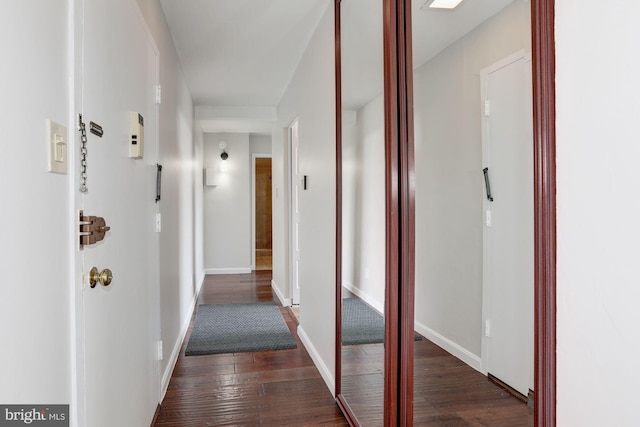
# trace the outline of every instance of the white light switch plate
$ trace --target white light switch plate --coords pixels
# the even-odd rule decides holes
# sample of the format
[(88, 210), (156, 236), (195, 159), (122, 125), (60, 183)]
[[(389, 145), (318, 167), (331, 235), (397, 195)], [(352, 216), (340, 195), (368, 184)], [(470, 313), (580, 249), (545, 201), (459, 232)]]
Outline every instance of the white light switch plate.
[(66, 127), (47, 119), (46, 122), (46, 133), (48, 157), (48, 171), (54, 173), (67, 174), (67, 131)]

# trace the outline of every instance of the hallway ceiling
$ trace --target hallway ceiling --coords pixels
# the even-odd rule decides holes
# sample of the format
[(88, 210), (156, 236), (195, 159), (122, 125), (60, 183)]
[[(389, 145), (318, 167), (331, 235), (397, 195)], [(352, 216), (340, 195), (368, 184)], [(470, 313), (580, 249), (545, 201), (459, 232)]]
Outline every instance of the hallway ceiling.
[(327, 0), (160, 0), (165, 13), (195, 106), (276, 106), (288, 84), (315, 28), (327, 6)]
[[(322, 15), (331, 2), (327, 0), (160, 0), (168, 22), (195, 106), (242, 107), (273, 107), (277, 106)], [(346, 108), (356, 109), (381, 91), (382, 73), (382, 41), (381, 26), (382, 0), (343, 0), (343, 49), (351, 53), (343, 59), (344, 92)], [(413, 0), (414, 64), (420, 65), (459, 38), (513, 1), (528, 0), (466, 0), (454, 11), (419, 9), (427, 0)], [(378, 23), (364, 27), (348, 24), (345, 20), (357, 15), (359, 22), (369, 20)]]

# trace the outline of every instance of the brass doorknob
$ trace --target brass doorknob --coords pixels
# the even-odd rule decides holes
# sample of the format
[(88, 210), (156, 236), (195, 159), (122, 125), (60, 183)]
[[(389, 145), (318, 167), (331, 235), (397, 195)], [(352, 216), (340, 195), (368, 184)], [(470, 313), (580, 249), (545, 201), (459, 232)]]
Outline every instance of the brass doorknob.
[(93, 288), (96, 286), (97, 282), (100, 282), (104, 286), (108, 286), (111, 282), (113, 278), (112, 273), (110, 269), (103, 269), (100, 273), (96, 267), (94, 267), (90, 270), (89, 277), (90, 287)]

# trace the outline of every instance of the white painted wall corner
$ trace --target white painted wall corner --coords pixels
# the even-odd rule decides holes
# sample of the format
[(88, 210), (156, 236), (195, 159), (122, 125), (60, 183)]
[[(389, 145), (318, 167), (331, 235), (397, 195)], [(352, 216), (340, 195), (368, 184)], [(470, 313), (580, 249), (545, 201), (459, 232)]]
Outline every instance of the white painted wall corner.
[(272, 289), (276, 295), (282, 306), (287, 307), (292, 305), (292, 302), (290, 298), (285, 298), (284, 293), (283, 295), (282, 291), (277, 285), (274, 280), (271, 280), (271, 285)]
[(199, 282), (200, 284), (189, 306), (189, 315), (185, 317), (179, 334), (174, 345), (169, 359), (161, 379), (160, 402), (163, 401), (168, 388), (169, 383), (177, 361), (192, 318), (192, 314), (195, 310), (199, 295), (200, 290), (202, 286), (204, 278), (204, 274)]
[(332, 395), (335, 397), (335, 379), (333, 374), (332, 374), (322, 358), (320, 357), (319, 353), (315, 347), (314, 347), (309, 338), (300, 325), (297, 329), (297, 334), (321, 375)]
[(205, 270), (202, 270), (198, 275), (198, 276), (196, 280), (197, 285), (196, 290), (196, 294), (197, 296), (200, 292), (200, 291), (202, 288), (206, 274)]

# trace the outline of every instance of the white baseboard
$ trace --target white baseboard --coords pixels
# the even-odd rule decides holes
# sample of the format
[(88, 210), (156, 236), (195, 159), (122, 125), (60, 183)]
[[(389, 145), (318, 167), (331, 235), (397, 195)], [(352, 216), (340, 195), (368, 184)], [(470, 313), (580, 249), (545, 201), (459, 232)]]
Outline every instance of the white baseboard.
[(315, 365), (333, 396), (335, 397), (335, 382), (334, 375), (330, 371), (309, 339), (307, 335), (304, 331), (301, 326), (298, 326), (297, 331), (298, 336), (302, 342), (305, 348), (312, 359)]
[[(476, 370), (483, 373), (481, 357), (477, 356), (461, 346), (422, 324), (415, 321), (414, 329), (420, 334)], [(350, 283), (344, 281), (343, 286), (348, 290), (380, 313), (384, 313), (384, 305), (376, 300), (368, 294), (364, 292)]]
[(200, 294), (199, 293), (202, 287), (206, 274), (205, 270), (203, 269), (196, 280), (196, 293)]
[(228, 274), (248, 274), (252, 272), (252, 269), (249, 267), (245, 268), (211, 268), (205, 269), (205, 274), (217, 275)]
[(378, 301), (370, 295), (360, 289), (352, 284), (347, 282), (343, 282), (343, 287), (345, 288), (380, 313), (384, 313), (384, 303)]
[(466, 349), (424, 325), (418, 322), (415, 322), (415, 330), (420, 334), (465, 363), (474, 369), (482, 373), (482, 361), (480, 357), (472, 353)]
[(282, 306), (287, 307), (292, 305), (291, 299), (289, 298), (285, 298), (281, 291), (273, 280), (271, 280), (271, 286)]
[(186, 336), (187, 331), (192, 318), (192, 314), (195, 309), (200, 291), (204, 280), (204, 272), (202, 275), (202, 280), (199, 280), (199, 285), (196, 286), (197, 291), (193, 299), (190, 304), (190, 309), (187, 311), (188, 315), (184, 320), (179, 334), (174, 345), (170, 356), (161, 380), (161, 385), (160, 402), (162, 402), (167, 391), (171, 377), (179, 356), (182, 345)]

